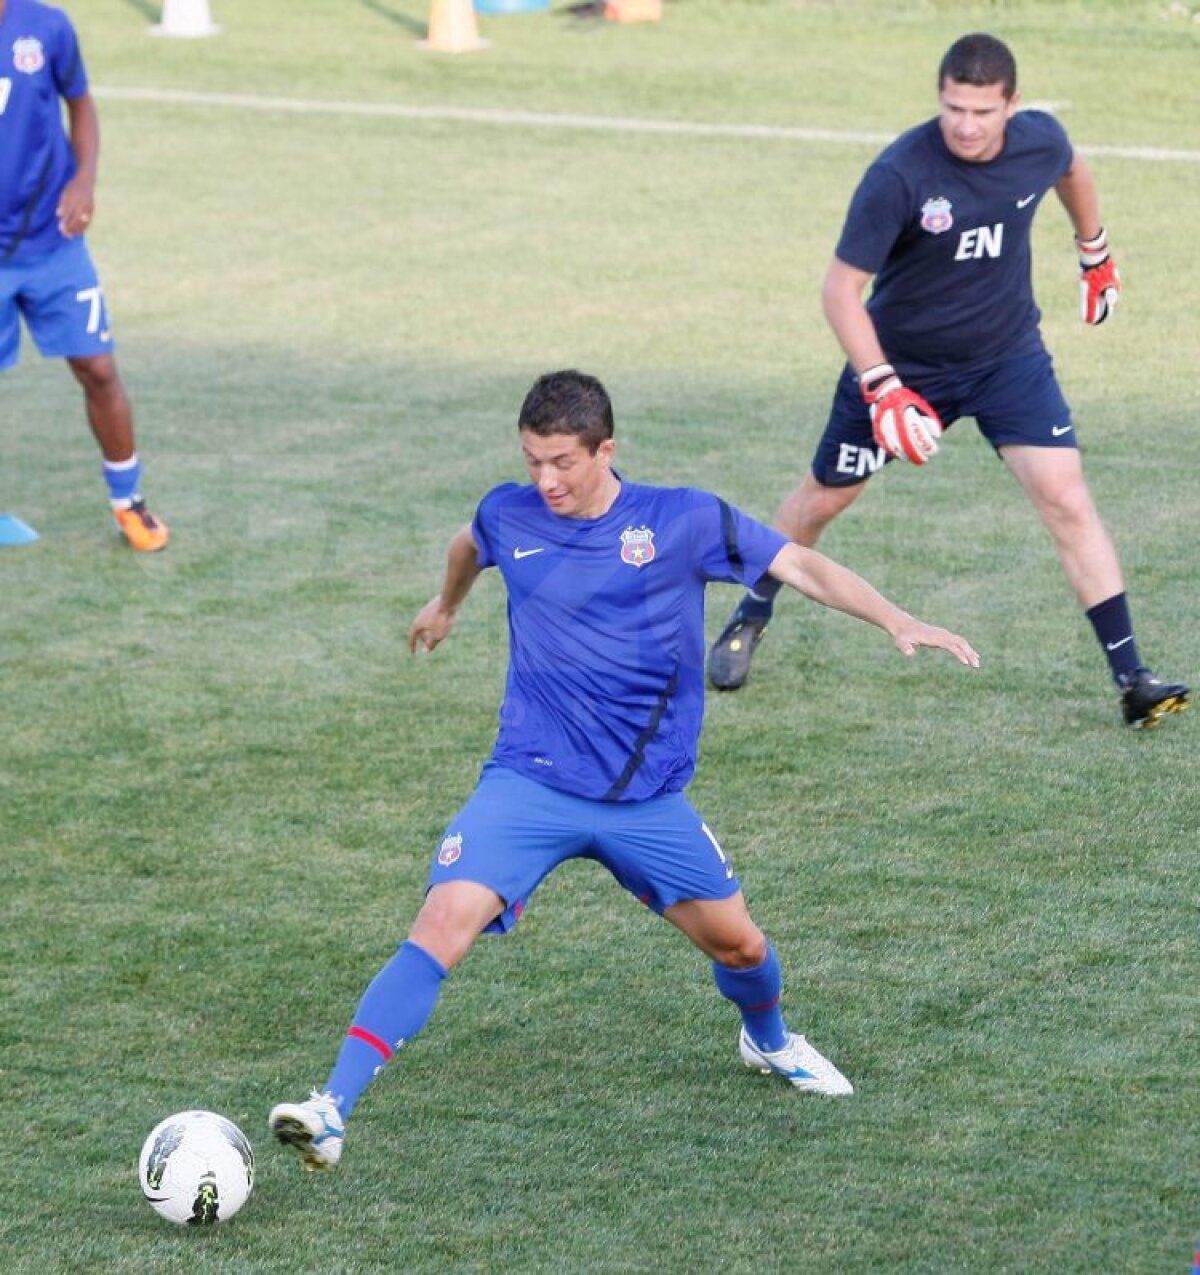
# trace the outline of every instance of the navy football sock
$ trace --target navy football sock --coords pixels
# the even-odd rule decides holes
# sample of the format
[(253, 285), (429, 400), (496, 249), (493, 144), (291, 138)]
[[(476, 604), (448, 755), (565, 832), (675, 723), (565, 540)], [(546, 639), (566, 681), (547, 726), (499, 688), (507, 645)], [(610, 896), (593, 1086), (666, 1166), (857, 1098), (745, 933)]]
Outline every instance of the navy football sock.
[(746, 969), (736, 969), (713, 962), (713, 974), (718, 990), (740, 1009), (747, 1034), (759, 1049), (770, 1051), (781, 1049), (790, 1036), (781, 1009), (782, 987), (781, 970), (774, 949), (768, 943), (767, 956), (760, 965)]
[(1121, 687), (1143, 666), (1134, 635), (1126, 595), (1123, 591), (1087, 610), (1086, 614), (1106, 655), (1114, 679)]
[(764, 575), (755, 584), (752, 589), (747, 591), (738, 607), (737, 613), (740, 618), (770, 618), (773, 612), (774, 603), (783, 583), (768, 575)]
[(359, 1097), (399, 1047), (422, 1029), (433, 1010), (448, 971), (426, 951), (411, 941), (406, 941), (388, 964), (381, 969), (363, 995), (347, 1033), (327, 1085), (343, 1117), (348, 1117)]

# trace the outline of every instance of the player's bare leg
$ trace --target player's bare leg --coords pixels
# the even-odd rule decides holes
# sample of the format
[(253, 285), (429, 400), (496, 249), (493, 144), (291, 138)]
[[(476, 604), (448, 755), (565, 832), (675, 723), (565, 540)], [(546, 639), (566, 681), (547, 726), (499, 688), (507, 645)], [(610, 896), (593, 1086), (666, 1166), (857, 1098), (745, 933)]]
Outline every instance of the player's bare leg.
[[(1000, 453), (1028, 496), (1055, 543), (1068, 583), (1094, 626), (1109, 659), (1121, 696), (1122, 710), (1126, 723), (1136, 728), (1153, 728), (1165, 715), (1182, 711), (1189, 705), (1190, 689), (1183, 683), (1162, 683), (1140, 660), (1128, 615), (1123, 577), (1115, 545), (1098, 512), (1085, 479), (1080, 454), (1076, 450), (1009, 445)], [(1103, 631), (1104, 622), (1094, 619), (1108, 608), (1116, 610), (1117, 626), (1110, 636)]]
[[(811, 1046), (803, 1036), (788, 1030), (776, 1008), (782, 987), (776, 958), (764, 934), (751, 919), (741, 891), (724, 900), (687, 900), (666, 909), (663, 915), (713, 961), (717, 987), (744, 1013), (738, 1052), (747, 1066), (766, 1074), (783, 1075), (798, 1091), (845, 1097), (853, 1092), (851, 1084), (836, 1066)], [(780, 1038), (768, 1047), (752, 1038), (748, 1028), (763, 1019), (765, 1011), (773, 1019)], [(762, 995), (771, 1003), (755, 1004)]]
[[(131, 406), (112, 355), (103, 354), (67, 359), (69, 366), (83, 390), (87, 418), (108, 469), (118, 473), (127, 464), (136, 465), (134, 432)], [(113, 511), (119, 530), (133, 548), (146, 553), (165, 548), (170, 536), (166, 525), (149, 511), (136, 488), (127, 498), (113, 500)]]
[[(772, 588), (762, 595), (752, 591), (745, 594), (710, 649), (708, 660), (708, 675), (711, 685), (717, 690), (737, 690), (747, 681), (754, 652), (763, 638), (772, 615), (775, 592)], [(795, 542), (806, 547), (815, 547), (826, 526), (855, 500), (866, 486), (865, 482), (843, 487), (830, 487), (820, 484), (809, 471), (802, 482), (783, 501), (775, 514), (774, 525)]]

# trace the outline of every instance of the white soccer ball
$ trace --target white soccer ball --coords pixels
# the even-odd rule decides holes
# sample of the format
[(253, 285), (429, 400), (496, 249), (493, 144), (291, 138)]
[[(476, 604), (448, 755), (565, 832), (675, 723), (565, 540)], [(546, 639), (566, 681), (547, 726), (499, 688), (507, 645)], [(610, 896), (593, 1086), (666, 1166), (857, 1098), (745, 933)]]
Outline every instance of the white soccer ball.
[(170, 1115), (156, 1126), (146, 1138), (139, 1157), (139, 1180), (143, 1194), (157, 1214), (180, 1225), (206, 1225), (229, 1219), (243, 1206), (252, 1191), (254, 1172), (254, 1154), (248, 1139), (233, 1122), (218, 1114), (200, 1109)]

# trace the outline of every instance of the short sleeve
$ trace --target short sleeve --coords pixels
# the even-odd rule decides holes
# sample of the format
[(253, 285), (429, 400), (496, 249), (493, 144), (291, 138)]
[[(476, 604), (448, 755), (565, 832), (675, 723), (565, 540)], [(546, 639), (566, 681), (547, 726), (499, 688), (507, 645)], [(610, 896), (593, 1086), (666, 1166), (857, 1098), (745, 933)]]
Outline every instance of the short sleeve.
[(788, 540), (781, 532), (767, 526), (711, 493), (696, 493), (703, 500), (697, 512), (697, 523), (703, 530), (700, 540), (700, 569), (705, 579), (752, 585), (762, 577)]
[(88, 92), (88, 79), (77, 35), (67, 15), (55, 10), (56, 21), (53, 33), (51, 55), (51, 68), (56, 89), (60, 96), (67, 100), (75, 100)]
[(894, 245), (905, 229), (909, 213), (910, 200), (902, 178), (890, 165), (877, 161), (867, 171), (852, 197), (835, 255), (848, 265), (876, 275), (885, 264)]

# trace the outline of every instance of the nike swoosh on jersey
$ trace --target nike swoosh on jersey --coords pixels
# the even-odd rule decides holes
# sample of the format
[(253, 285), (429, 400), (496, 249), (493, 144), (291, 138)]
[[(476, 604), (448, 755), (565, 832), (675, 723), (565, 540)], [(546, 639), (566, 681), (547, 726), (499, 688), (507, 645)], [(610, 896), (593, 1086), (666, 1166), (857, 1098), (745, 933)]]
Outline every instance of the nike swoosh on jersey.
[(544, 552), (544, 547), (541, 547), (523, 550), (514, 546), (513, 554), (514, 560), (520, 560), (527, 557)]
[(1036, 193), (1031, 194), (1022, 199), (1016, 199), (1016, 205), (1018, 209), (1024, 208), (1036, 198)]

